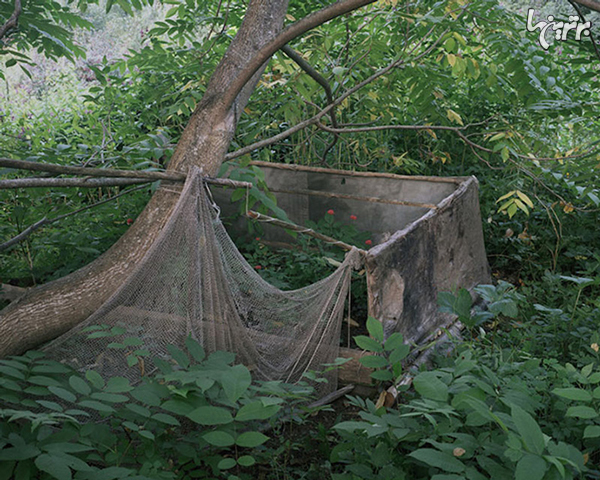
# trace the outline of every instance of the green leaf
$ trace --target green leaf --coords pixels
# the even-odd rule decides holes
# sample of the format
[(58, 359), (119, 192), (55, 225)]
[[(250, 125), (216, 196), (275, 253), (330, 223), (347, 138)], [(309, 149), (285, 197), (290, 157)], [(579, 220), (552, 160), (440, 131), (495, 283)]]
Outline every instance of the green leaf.
[(176, 426), (180, 426), (180, 422), (174, 417), (170, 415), (163, 413), (159, 413), (152, 415), (151, 419), (156, 420), (156, 421), (170, 425)]
[(566, 417), (573, 417), (585, 419), (593, 419), (598, 417), (598, 414), (595, 409), (587, 406), (573, 406), (568, 409), (566, 413)]
[(211, 406), (204, 406), (196, 409), (187, 414), (186, 416), (193, 421), (201, 425), (216, 425), (227, 424), (233, 422), (233, 419), (229, 411), (224, 408)]
[(36, 458), (35, 463), (39, 470), (47, 473), (58, 480), (71, 480), (72, 474), (68, 465), (64, 458), (47, 454), (43, 454)]
[(247, 467), (252, 466), (256, 463), (256, 461), (254, 457), (249, 455), (244, 455), (240, 457), (239, 457), (237, 461), (237, 463), (241, 466)]
[(520, 407), (514, 404), (511, 409), (511, 416), (515, 424), (516, 428), (529, 451), (541, 455), (545, 448), (545, 444), (544, 437), (540, 428), (535, 419)]
[(439, 401), (446, 402), (448, 398), (448, 386), (444, 383), (432, 372), (422, 372), (414, 378), (413, 385), (416, 391), (423, 397)]
[(190, 366), (190, 361), (187, 355), (181, 350), (172, 345), (167, 345), (167, 349), (172, 357), (182, 368), (186, 369)]
[(582, 389), (576, 388), (557, 388), (551, 392), (561, 397), (566, 398), (572, 400), (576, 400), (580, 401), (589, 402), (592, 400), (592, 395), (587, 391)]
[(124, 393), (133, 390), (133, 388), (127, 379), (123, 377), (113, 377), (108, 380), (105, 391), (109, 393)]
[(218, 463), (217, 467), (221, 470), (226, 470), (231, 468), (235, 466), (237, 462), (236, 461), (235, 459), (229, 458), (225, 458)]
[(392, 365), (396, 364), (406, 358), (410, 352), (410, 345), (403, 344), (394, 349), (391, 353), (389, 357), (389, 361)]
[(399, 347), (402, 347), (404, 344), (404, 339), (402, 334), (398, 332), (394, 332), (386, 341), (385, 340), (384, 347), (386, 351), (390, 352), (394, 350)]
[(232, 402), (236, 402), (247, 390), (251, 384), (252, 379), (249, 371), (244, 365), (236, 365), (224, 372), (221, 382), (225, 393), (228, 399)]
[(100, 389), (104, 388), (105, 384), (104, 380), (100, 375), (100, 374), (93, 370), (88, 370), (85, 374), (86, 378), (95, 388)]
[(585, 428), (585, 430), (583, 436), (583, 438), (595, 438), (600, 437), (600, 426), (596, 425), (590, 425)]
[(383, 327), (382, 323), (373, 317), (369, 316), (366, 323), (367, 329), (371, 337), (379, 343), (383, 343), (384, 339), (384, 334)]
[(281, 406), (279, 405), (273, 405), (265, 406), (261, 401), (256, 401), (245, 405), (240, 408), (235, 417), (236, 421), (262, 420), (266, 420), (276, 414), (280, 410)]
[(212, 445), (219, 447), (228, 447), (234, 445), (235, 441), (234, 437), (230, 434), (226, 432), (220, 431), (214, 431), (203, 435), (203, 439)]
[(12, 461), (14, 460), (19, 461), (23, 460), (37, 456), (41, 452), (38, 448), (33, 445), (23, 445), (23, 446), (4, 448), (0, 451), (0, 461)]
[(197, 362), (201, 362), (205, 357), (205, 352), (201, 345), (195, 340), (189, 336), (185, 339), (185, 344), (188, 351)]
[(370, 377), (376, 380), (381, 381), (389, 381), (393, 379), (393, 373), (388, 370), (379, 370), (370, 374)]
[(408, 455), (430, 466), (435, 467), (448, 472), (457, 473), (464, 471), (464, 465), (456, 458), (448, 453), (442, 452), (434, 449), (426, 448), (418, 449)]
[(48, 389), (51, 392), (55, 395), (63, 400), (70, 402), (75, 402), (77, 397), (71, 392), (63, 388), (58, 387), (54, 386), (49, 386)]
[(79, 406), (85, 408), (90, 408), (102, 412), (107, 413), (111, 413), (115, 411), (112, 407), (98, 401), (92, 400), (84, 400), (79, 402)]
[(111, 403), (120, 403), (128, 401), (129, 399), (127, 396), (113, 393), (100, 392), (96, 392), (91, 394), (92, 399), (106, 402)]
[(354, 339), (358, 347), (365, 350), (372, 352), (379, 353), (383, 352), (383, 347), (381, 343), (369, 337), (365, 336), (355, 336)]
[(526, 454), (518, 461), (515, 472), (515, 480), (541, 480), (544, 476), (548, 466), (545, 460), (539, 456), (530, 454)]
[(388, 366), (388, 361), (384, 357), (372, 355), (373, 356), (368, 356), (362, 357), (358, 360), (362, 365), (368, 368), (380, 368)]
[(261, 445), (266, 442), (270, 438), (259, 432), (245, 432), (238, 436), (235, 442), (238, 446), (252, 448)]

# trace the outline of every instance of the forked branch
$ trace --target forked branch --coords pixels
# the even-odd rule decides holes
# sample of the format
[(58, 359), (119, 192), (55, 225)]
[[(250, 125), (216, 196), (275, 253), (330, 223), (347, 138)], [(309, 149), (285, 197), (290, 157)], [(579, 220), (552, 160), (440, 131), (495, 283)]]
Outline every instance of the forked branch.
[(21, 0), (15, 0), (15, 4), (14, 11), (5, 24), (0, 27), (0, 40), (11, 30), (17, 27), (18, 23), (18, 18), (22, 12), (22, 7)]

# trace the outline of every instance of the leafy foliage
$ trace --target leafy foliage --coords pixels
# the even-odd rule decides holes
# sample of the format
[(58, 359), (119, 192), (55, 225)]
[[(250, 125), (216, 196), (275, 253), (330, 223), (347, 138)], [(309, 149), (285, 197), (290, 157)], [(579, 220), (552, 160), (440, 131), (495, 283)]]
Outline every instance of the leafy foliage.
[(305, 385), (292, 386), (276, 382), (257, 383), (252, 381), (250, 372), (243, 365), (232, 365), (235, 355), (219, 351), (207, 356), (199, 344), (188, 337), (186, 351), (170, 347), (171, 359), (154, 359), (159, 370), (140, 384), (133, 384), (124, 377), (103, 378), (91, 369), (83, 375), (62, 364), (45, 358), (42, 353), (31, 351), (23, 356), (0, 360), (0, 470), (4, 478), (108, 479), (117, 478), (230, 478), (233, 471), (240, 478), (253, 478), (251, 468), (256, 462), (269, 463), (268, 450), (263, 446), (270, 438), (260, 431), (259, 425), (273, 421), (309, 395), (312, 390)]

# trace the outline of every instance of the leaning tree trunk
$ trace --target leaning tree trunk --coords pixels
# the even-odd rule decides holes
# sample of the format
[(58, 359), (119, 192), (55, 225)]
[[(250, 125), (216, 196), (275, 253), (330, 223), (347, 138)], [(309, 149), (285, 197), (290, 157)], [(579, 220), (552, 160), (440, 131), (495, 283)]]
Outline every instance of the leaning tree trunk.
[[(166, 222), (178, 198), (177, 194), (167, 188), (160, 188), (127, 233), (97, 260), (70, 275), (31, 290), (0, 312), (0, 357), (20, 353), (62, 334), (86, 318), (104, 303), (123, 282), (154, 241)], [(258, 51), (280, 33), (289, 0), (251, 0), (242, 25), (212, 77), (205, 94), (192, 116), (175, 151), (168, 170), (187, 171), (190, 165), (197, 165), (208, 175), (215, 175), (226, 153), (233, 135), (239, 114), (244, 108), (262, 70), (253, 76), (236, 98), (232, 106), (224, 106), (219, 100), (228, 89), (231, 83), (253, 58), (253, 52)]]
[[(281, 31), (289, 0), (250, 0), (242, 25), (213, 75), (203, 98), (197, 107), (184, 131), (167, 169), (185, 172), (193, 165), (200, 167), (207, 176), (215, 176), (229, 147), (238, 120), (269, 58), (285, 44), (308, 30), (339, 16), (371, 3), (376, 0), (341, 0), (309, 15)], [(134, 224), (122, 238), (97, 260), (70, 275), (31, 290), (0, 312), (0, 357), (20, 353), (62, 334), (85, 319), (96, 310), (115, 292), (153, 243), (165, 224), (178, 198), (178, 194), (169, 188), (159, 188)]]

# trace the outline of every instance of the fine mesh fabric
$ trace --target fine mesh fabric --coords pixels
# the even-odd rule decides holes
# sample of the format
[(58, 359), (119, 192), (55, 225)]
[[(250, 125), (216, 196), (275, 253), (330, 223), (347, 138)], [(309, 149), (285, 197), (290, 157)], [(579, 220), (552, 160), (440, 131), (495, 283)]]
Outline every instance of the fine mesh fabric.
[[(199, 169), (194, 168), (189, 175), (178, 202), (167, 224), (154, 244), (126, 281), (107, 302), (85, 321), (49, 344), (43, 349), (49, 357), (65, 362), (81, 370), (94, 369), (104, 377), (125, 376), (135, 382), (154, 368), (150, 360), (146, 357), (143, 370), (139, 365), (128, 367), (126, 357), (138, 349), (148, 349), (153, 357), (166, 358), (168, 344), (183, 348), (186, 337), (190, 336), (201, 344), (208, 353), (223, 350), (236, 353), (236, 361), (249, 367), (255, 378), (262, 380), (281, 380), (294, 383), (307, 371), (323, 371), (323, 364), (331, 363), (338, 356), (341, 322), (350, 282), (351, 269), (360, 266), (360, 256), (356, 248), (349, 252), (341, 266), (328, 277), (304, 288), (292, 291), (281, 291), (263, 280), (239, 252), (220, 221), (218, 209), (211, 201)], [(89, 339), (90, 327), (95, 325), (123, 328), (126, 332), (115, 336)], [(337, 388), (336, 371), (325, 373), (328, 383), (317, 383), (317, 393), (324, 394)], [(121, 342), (130, 337), (140, 338), (144, 345), (116, 349), (107, 347), (112, 342)]]

